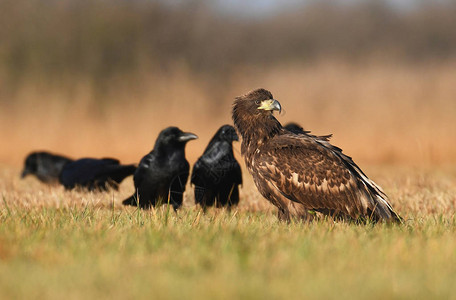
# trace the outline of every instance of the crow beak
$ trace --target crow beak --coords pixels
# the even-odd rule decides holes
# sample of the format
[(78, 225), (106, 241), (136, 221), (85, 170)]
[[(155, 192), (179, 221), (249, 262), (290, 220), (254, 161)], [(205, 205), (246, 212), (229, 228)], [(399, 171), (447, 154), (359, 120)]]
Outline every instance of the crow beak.
[(181, 134), (179, 138), (177, 139), (181, 142), (187, 142), (191, 140), (197, 139), (198, 137), (198, 136), (194, 134), (189, 132), (184, 132), (186, 133)]
[(258, 109), (266, 110), (267, 111), (271, 111), (275, 110), (279, 111), (280, 114), (281, 110), (281, 106), (279, 102), (277, 100), (273, 99), (269, 99), (261, 102), (261, 106), (258, 107)]
[(20, 177), (22, 178), (22, 179), (26, 177), (26, 175), (28, 175), (27, 169), (26, 171), (24, 168), (23, 172), (22, 172)]
[(232, 138), (233, 141), (239, 141), (239, 135), (238, 137), (237, 133), (233, 133)]

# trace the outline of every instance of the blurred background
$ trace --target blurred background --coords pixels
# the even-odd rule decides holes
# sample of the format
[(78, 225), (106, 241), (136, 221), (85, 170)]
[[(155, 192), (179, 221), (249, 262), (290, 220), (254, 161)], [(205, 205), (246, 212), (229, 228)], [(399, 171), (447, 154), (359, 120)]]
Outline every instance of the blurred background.
[(231, 121), (231, 105), (234, 98), (260, 86), (269, 89), (286, 111), (277, 117), (283, 123), (294, 121), (316, 134), (334, 133), (333, 142), (362, 164), (448, 165), (456, 162), (456, 3), (452, 1), (306, 1), (286, 0), (225, 1), (67, 0), (0, 0), (0, 165), (20, 166), (25, 155), (32, 150), (48, 150), (74, 157), (118, 157), (125, 163), (136, 162), (151, 149), (160, 130), (170, 125), (198, 134), (201, 138), (187, 145), (189, 161), (194, 162), (218, 127)]

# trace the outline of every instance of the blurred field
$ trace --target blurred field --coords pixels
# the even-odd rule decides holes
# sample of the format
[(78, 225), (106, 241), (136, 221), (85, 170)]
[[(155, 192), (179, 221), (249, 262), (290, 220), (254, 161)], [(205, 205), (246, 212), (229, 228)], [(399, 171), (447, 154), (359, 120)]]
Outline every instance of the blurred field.
[(0, 186), (3, 200), (0, 206), (0, 292), (3, 298), (27, 298), (68, 299), (109, 297), (114, 299), (135, 298), (159, 298), (164, 299), (201, 298), (221, 299), (232, 298), (298, 299), (307, 298), (452, 298), (456, 291), (453, 283), (456, 278), (456, 225), (454, 217), (456, 202), (456, 172), (452, 169), (422, 169), (369, 167), (365, 169), (388, 193), (394, 206), (407, 220), (404, 225), (395, 226), (377, 225), (360, 226), (323, 220), (309, 224), (278, 222), (275, 211), (259, 196), (248, 177), (241, 192), (242, 200), (239, 208), (230, 213), (222, 210), (214, 210), (205, 215), (194, 207), (190, 188), (186, 195), (184, 207), (175, 214), (164, 209), (145, 211), (121, 207), (120, 201), (131, 192), (130, 178), (122, 184), (119, 192), (105, 193), (65, 192), (62, 187), (48, 187), (31, 178), (19, 180), (16, 169), (1, 167)]
[[(189, 161), (194, 161), (201, 153), (212, 135), (220, 125), (231, 122), (231, 106), (233, 98), (257, 87), (267, 87), (281, 103), (286, 113), (277, 117), (283, 123), (295, 121), (317, 134), (334, 133), (333, 142), (361, 163), (392, 163), (422, 165), (456, 163), (456, 90), (455, 61), (436, 65), (412, 66), (375, 63), (355, 65), (332, 61), (311, 65), (245, 69), (234, 72), (229, 79), (213, 87), (202, 79), (180, 68), (170, 74), (145, 75), (132, 84), (120, 81), (109, 84), (107, 95), (99, 100), (91, 88), (81, 83), (67, 89), (63, 86), (58, 88), (36, 85), (25, 85), (14, 97), (14, 101), (5, 103), (0, 113), (0, 126), (5, 129), (0, 132), (0, 140), (5, 141), (0, 149), (0, 161), (17, 167), (29, 151), (36, 149), (46, 149), (76, 157), (91, 156), (115, 156), (126, 162), (136, 162), (151, 149), (160, 130), (172, 124), (199, 135), (200, 139), (187, 145)], [(107, 104), (103, 99), (110, 99)]]

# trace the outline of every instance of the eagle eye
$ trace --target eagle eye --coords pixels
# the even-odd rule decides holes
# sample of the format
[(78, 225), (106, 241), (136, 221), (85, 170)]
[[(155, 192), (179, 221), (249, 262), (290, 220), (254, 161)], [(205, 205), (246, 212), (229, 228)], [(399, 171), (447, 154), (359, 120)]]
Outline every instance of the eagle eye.
[(258, 105), (260, 104), (260, 100), (255, 100), (255, 104)]

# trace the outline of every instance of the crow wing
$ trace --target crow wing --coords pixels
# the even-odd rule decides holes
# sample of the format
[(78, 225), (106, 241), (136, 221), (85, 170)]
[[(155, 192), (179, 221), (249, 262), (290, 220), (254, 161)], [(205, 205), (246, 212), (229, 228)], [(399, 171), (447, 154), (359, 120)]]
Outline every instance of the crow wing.
[(142, 183), (145, 177), (146, 177), (146, 173), (149, 172), (152, 167), (155, 157), (152, 152), (142, 158), (134, 174), (134, 181), (135, 187), (139, 187)]
[(212, 144), (210, 149), (207, 149), (203, 155), (198, 160), (195, 164), (192, 173), (191, 182), (196, 185), (203, 186), (210, 184), (217, 184), (220, 180), (225, 179), (228, 175), (236, 184), (242, 184), (242, 176), (240, 167), (233, 155), (231, 145), (227, 143), (219, 143)]

